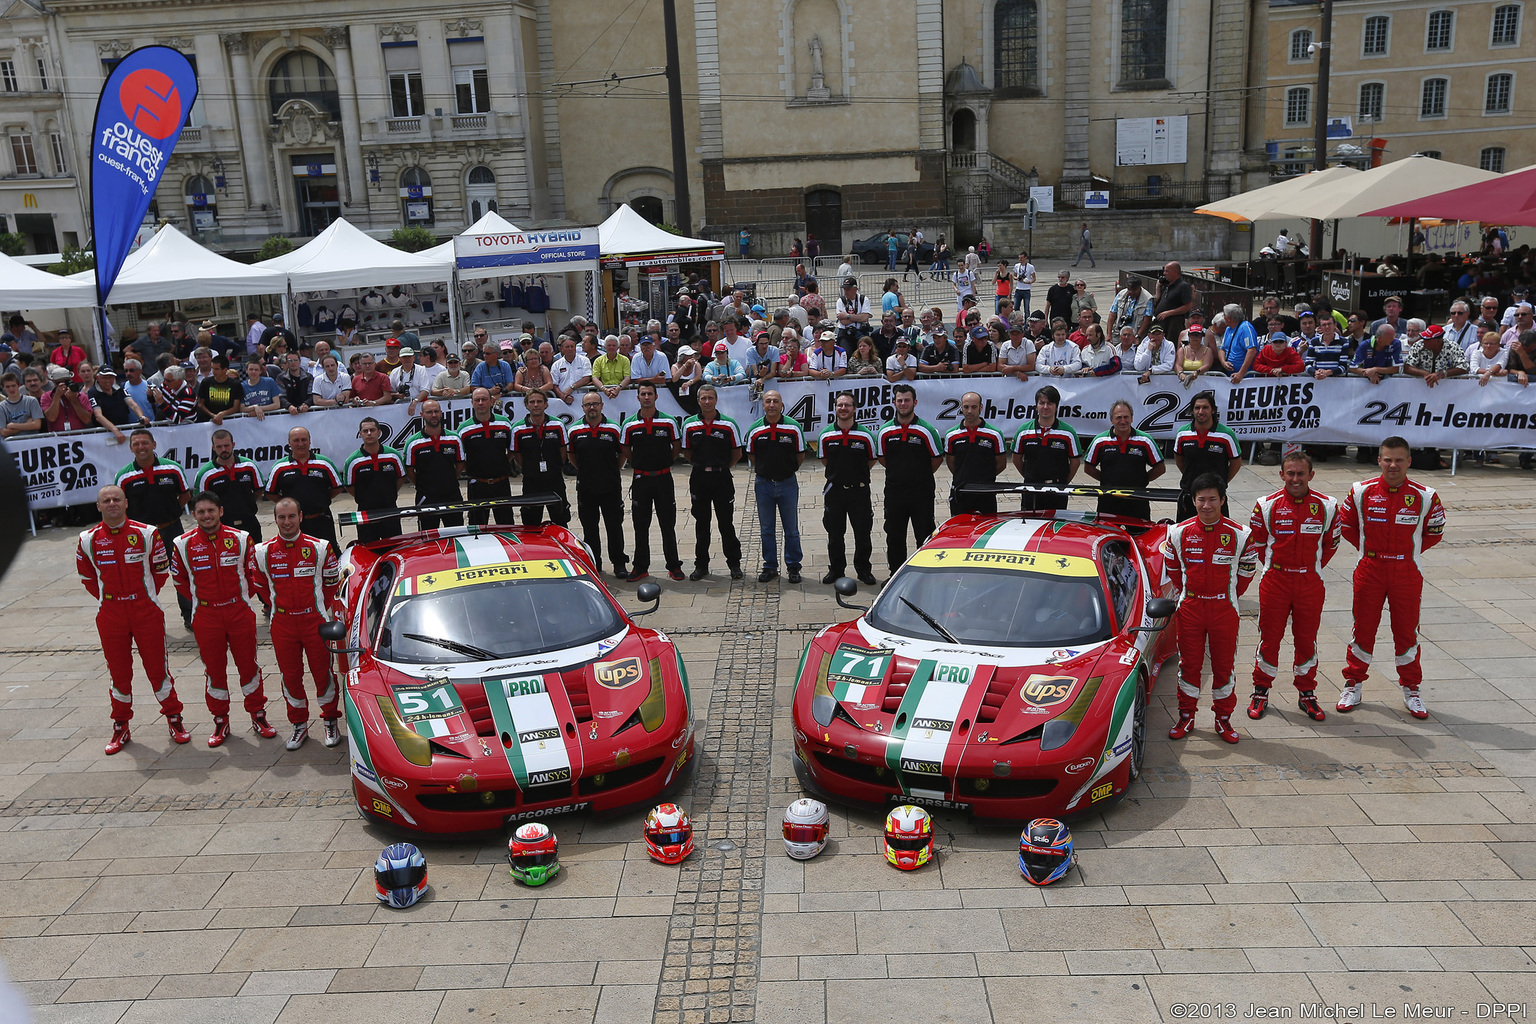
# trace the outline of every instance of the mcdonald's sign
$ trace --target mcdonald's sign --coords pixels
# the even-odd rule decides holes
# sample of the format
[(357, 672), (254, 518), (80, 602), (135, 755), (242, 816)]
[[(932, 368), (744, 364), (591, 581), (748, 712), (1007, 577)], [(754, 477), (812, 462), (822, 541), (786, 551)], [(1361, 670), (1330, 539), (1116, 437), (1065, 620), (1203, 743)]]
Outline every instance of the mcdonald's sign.
[(29, 192), (23, 194), (23, 208), (38, 208), (38, 203), (35, 194)]

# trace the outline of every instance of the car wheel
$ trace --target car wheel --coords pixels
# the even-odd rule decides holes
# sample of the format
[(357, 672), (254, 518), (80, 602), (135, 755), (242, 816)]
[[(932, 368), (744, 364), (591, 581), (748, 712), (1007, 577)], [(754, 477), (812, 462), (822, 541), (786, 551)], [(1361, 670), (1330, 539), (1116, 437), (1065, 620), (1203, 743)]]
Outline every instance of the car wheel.
[(1133, 720), (1130, 755), (1128, 767), (1128, 780), (1133, 781), (1139, 777), (1143, 769), (1146, 744), (1146, 720), (1147, 700), (1145, 679), (1138, 676), (1135, 701), (1133, 707)]
[(866, 265), (875, 265), (882, 262), (880, 256), (873, 252), (867, 251), (861, 255), (861, 262)]

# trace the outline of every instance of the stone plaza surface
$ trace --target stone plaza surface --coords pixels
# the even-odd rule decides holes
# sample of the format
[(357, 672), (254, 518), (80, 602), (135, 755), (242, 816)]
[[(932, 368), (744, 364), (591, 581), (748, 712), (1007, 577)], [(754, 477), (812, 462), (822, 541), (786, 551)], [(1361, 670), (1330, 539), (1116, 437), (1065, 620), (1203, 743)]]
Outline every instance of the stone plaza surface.
[[(789, 861), (777, 836), (781, 810), (796, 795), (787, 711), (800, 651), (817, 628), (844, 615), (818, 580), (825, 570), (814, 460), (800, 473), (806, 583), (668, 583), (652, 624), (675, 637), (689, 665), (703, 756), (692, 790), (679, 800), (695, 814), (699, 850), (679, 870), (650, 863), (640, 840), (640, 810), (612, 819), (553, 818), (565, 869), (550, 885), (528, 890), (509, 879), (503, 839), (425, 843), (432, 891), (416, 908), (391, 912), (374, 901), (371, 862), (390, 837), (357, 818), (348, 787), (345, 750), (311, 742), (294, 754), (247, 731), (211, 751), (197, 656), (168, 592), (171, 656), (195, 742), (173, 748), (140, 677), (133, 744), (108, 758), (107, 680), (92, 625), (93, 604), (73, 577), (74, 531), (46, 530), (27, 543), (0, 590), (7, 629), (0, 647), (0, 871), (5, 883), (0, 956), (40, 1022), (555, 1021), (1035, 1021), (1234, 1019), (1269, 1010), (1381, 1013), (1422, 1005), (1477, 1019), (1478, 1004), (1536, 1002), (1536, 802), (1536, 687), (1530, 671), (1536, 640), (1530, 621), (1536, 478), (1507, 465), (1418, 475), (1440, 489), (1450, 513), (1447, 539), (1429, 554), (1422, 632), (1429, 721), (1410, 718), (1391, 679), (1372, 673), (1363, 707), (1348, 717), (1332, 713), (1349, 625), (1350, 547), (1332, 565), (1320, 644), (1325, 723), (1300, 715), (1283, 674), (1269, 716), (1255, 723), (1238, 711), (1239, 746), (1217, 739), (1204, 698), (1195, 734), (1170, 743), (1176, 666), (1164, 666), (1149, 720), (1149, 769), (1123, 802), (1073, 823), (1081, 868), (1045, 891), (1024, 884), (1016, 867), (1017, 834), (941, 813), (938, 862), (911, 874), (886, 867), (876, 848), (880, 817), (833, 808), (834, 841), (816, 861)], [(1245, 466), (1232, 486), (1234, 511), (1278, 486), (1277, 468)], [(1246, 706), (1257, 609), (1250, 589), (1238, 655), (1239, 707)], [(1319, 468), (1317, 488), (1337, 496), (1370, 468), (1336, 460)], [(757, 519), (744, 472), (737, 470), (738, 518), (754, 573)], [(259, 627), (274, 722), (283, 716), (265, 625)], [(691, 556), (692, 521), (682, 509), (678, 535)], [(604, 580), (633, 609), (635, 586)]]

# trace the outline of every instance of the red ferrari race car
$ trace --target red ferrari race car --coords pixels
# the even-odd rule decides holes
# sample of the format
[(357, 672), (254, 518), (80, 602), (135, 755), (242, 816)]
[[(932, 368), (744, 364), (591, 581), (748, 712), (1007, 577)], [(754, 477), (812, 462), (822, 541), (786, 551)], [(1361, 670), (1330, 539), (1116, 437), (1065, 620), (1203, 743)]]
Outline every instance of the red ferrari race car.
[[(686, 669), (672, 641), (661, 631), (639, 627), (602, 584), (588, 548), (565, 527), (449, 526), (348, 547), (336, 618), (320, 631), (345, 660), (344, 704), (355, 798), (364, 817), (413, 833), (452, 834), (497, 830), (516, 821), (578, 810), (610, 811), (655, 800), (677, 787), (695, 752)], [(442, 506), (385, 513), (342, 513), (342, 525), (468, 506)], [(645, 583), (637, 589), (640, 600), (659, 603), (660, 586)]]
[[(1123, 794), (1143, 769), (1147, 699), (1162, 662), (1174, 653), (1174, 631), (1164, 629), (1177, 606), (1165, 596), (1160, 547), (1166, 526), (1120, 516), (1046, 510), (995, 516), (964, 514), (951, 519), (895, 573), (863, 617), (822, 629), (806, 648), (793, 699), (795, 767), (803, 788), (824, 798), (868, 806), (907, 803), (966, 812), (978, 820), (1008, 822), (1096, 811)], [(989, 491), (1100, 494), (1094, 487), (1049, 488), (1026, 485)], [(1177, 500), (1177, 491), (1160, 489), (1112, 494), (1156, 500)], [(857, 591), (853, 580), (838, 580), (839, 603)]]

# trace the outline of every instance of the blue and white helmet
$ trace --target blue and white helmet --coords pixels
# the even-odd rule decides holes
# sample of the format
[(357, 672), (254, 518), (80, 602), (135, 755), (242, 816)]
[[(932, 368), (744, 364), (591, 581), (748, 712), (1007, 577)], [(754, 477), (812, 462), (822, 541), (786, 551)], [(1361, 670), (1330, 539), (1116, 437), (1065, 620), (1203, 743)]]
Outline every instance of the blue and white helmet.
[(1047, 885), (1063, 877), (1075, 862), (1074, 844), (1069, 828), (1055, 818), (1037, 818), (1030, 822), (1022, 834), (1020, 840), (1019, 867), (1026, 881), (1038, 886)]
[(414, 905), (427, 890), (427, 865), (424, 857), (414, 845), (407, 843), (397, 843), (384, 848), (374, 866), (377, 899), (391, 907), (401, 909)]

